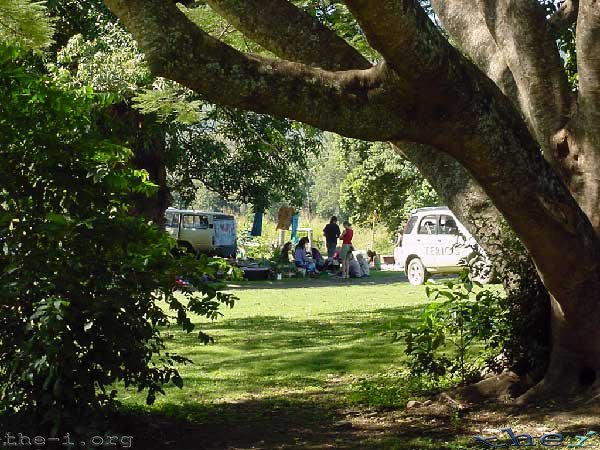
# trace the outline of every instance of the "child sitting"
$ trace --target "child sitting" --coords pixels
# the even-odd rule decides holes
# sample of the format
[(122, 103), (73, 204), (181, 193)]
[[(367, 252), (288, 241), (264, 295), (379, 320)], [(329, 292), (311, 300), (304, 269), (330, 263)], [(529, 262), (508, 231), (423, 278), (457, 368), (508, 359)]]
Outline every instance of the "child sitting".
[(314, 273), (318, 274), (315, 263), (307, 257), (307, 252), (306, 247), (309, 242), (308, 237), (302, 237), (298, 243), (295, 248), (294, 255), (294, 260), (296, 267), (305, 269), (309, 273)]

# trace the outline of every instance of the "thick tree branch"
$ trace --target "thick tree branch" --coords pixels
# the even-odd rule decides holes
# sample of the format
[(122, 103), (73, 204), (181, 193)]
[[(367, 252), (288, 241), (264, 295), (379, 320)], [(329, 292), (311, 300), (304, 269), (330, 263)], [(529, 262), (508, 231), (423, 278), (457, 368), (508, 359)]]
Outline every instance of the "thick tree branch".
[(548, 20), (550, 26), (555, 35), (559, 35), (576, 23), (578, 14), (579, 0), (565, 0), (556, 11)]
[[(463, 165), (481, 185), (527, 247), (539, 270), (546, 287), (558, 298), (566, 314), (575, 313), (578, 299), (588, 295), (590, 280), (599, 281), (600, 242), (586, 217), (561, 181), (540, 154), (538, 143), (534, 140), (514, 107), (491, 80), (453, 48), (429, 20), (416, 0), (347, 0), (372, 42), (392, 64), (392, 69), (386, 69), (386, 65), (365, 71), (329, 72), (292, 63), (272, 60), (241, 54), (196, 29), (184, 16), (158, 0), (105, 0), (134, 35), (147, 55), (153, 72), (172, 78), (217, 102), (303, 121), (347, 136), (378, 140), (409, 140), (427, 145), (449, 154)], [(577, 271), (565, 278), (562, 266), (580, 267)], [(377, 27), (378, 18), (386, 22)]]
[[(411, 80), (415, 78), (433, 78), (446, 70), (448, 61), (450, 57), (450, 47), (442, 36), (431, 22), (425, 12), (415, 0), (343, 0), (358, 21), (366, 35), (369, 44), (383, 55), (389, 65), (405, 80)], [(415, 71), (412, 65), (418, 62), (419, 71)]]
[(478, 0), (431, 0), (432, 6), (444, 29), (463, 52), (492, 80), (521, 112), (523, 107), (519, 102), (518, 90), (512, 73), (508, 67), (501, 51), (498, 47), (486, 25), (484, 16), (478, 7)]
[(153, 73), (176, 81), (203, 95), (210, 101), (259, 112), (293, 118), (326, 130), (337, 131), (350, 136), (368, 140), (389, 139), (398, 134), (412, 134), (407, 128), (409, 111), (401, 106), (399, 100), (386, 95), (383, 85), (387, 80), (383, 66), (361, 71), (331, 72), (291, 62), (242, 53), (208, 35), (191, 22), (175, 5), (159, 0), (106, 0), (106, 3), (132, 33), (145, 53)]
[(536, 0), (477, 0), (492, 36), (501, 50), (505, 60), (513, 75), (519, 92), (519, 104), (532, 132), (552, 163), (558, 165), (557, 157), (552, 138), (567, 122), (571, 113), (572, 99), (569, 85), (556, 44), (554, 35), (548, 26), (543, 10)]
[(368, 69), (372, 66), (364, 56), (331, 30), (287, 0), (206, 0), (211, 8), (228, 21), (246, 36), (284, 59), (330, 70)]

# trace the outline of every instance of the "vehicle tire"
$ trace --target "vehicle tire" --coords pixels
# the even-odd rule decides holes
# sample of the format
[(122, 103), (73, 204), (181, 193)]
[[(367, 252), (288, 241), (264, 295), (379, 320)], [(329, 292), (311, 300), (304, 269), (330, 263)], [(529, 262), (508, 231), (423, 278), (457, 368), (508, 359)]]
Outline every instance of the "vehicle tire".
[(427, 279), (429, 275), (426, 270), (422, 262), (419, 258), (412, 258), (407, 266), (406, 275), (410, 284), (415, 285), (420, 285), (424, 284)]
[(469, 263), (469, 277), (472, 281), (477, 282), (481, 284), (489, 284), (493, 282), (496, 278), (495, 270), (493, 266), (490, 261), (486, 258), (477, 255), (468, 259)]
[(196, 253), (190, 243), (185, 241), (178, 241), (177, 246), (173, 250), (174, 255), (177, 257), (183, 256), (187, 254), (188, 255), (196, 255)]

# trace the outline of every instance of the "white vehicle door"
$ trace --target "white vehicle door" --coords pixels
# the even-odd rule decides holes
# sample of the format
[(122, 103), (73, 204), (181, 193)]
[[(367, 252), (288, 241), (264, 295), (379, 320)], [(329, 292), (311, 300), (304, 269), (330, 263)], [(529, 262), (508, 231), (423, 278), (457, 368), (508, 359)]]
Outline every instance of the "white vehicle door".
[(458, 267), (461, 259), (464, 255), (465, 249), (465, 237), (460, 235), (458, 225), (456, 220), (452, 215), (446, 214), (440, 214), (439, 218), (436, 250), (439, 267), (446, 268), (454, 268)]
[(213, 230), (209, 228), (209, 221), (207, 216), (193, 213), (187, 213), (183, 215), (180, 231), (179, 240), (189, 242), (196, 251), (210, 251), (213, 247)]
[(427, 215), (422, 217), (418, 225), (417, 232), (415, 236), (415, 249), (414, 253), (420, 257), (425, 267), (438, 267), (439, 261), (437, 248), (438, 240), (438, 215)]

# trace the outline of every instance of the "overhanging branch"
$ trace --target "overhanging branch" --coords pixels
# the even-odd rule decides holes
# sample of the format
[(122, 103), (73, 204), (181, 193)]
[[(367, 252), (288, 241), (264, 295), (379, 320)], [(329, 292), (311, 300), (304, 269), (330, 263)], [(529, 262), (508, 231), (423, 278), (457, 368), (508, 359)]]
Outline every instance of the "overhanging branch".
[(409, 133), (404, 128), (408, 122), (407, 111), (402, 109), (398, 100), (385, 95), (383, 67), (341, 72), (332, 72), (297, 63), (242, 53), (210, 36), (195, 25), (172, 3), (159, 0), (106, 0), (106, 4), (123, 22), (136, 39), (144, 52), (154, 74), (169, 78), (201, 94), (210, 101), (263, 113), (292, 118), (326, 130), (336, 131), (354, 137), (370, 140), (391, 138), (396, 135)]
[(435, 77), (447, 69), (447, 64), (450, 58), (451, 47), (435, 27), (425, 12), (416, 0), (343, 0), (357, 19), (366, 35), (368, 41), (372, 47), (381, 53), (389, 65), (405, 80), (410, 80), (415, 77), (424, 78)]
[[(352, 47), (336, 36), (331, 36), (332, 32), (314, 17), (294, 6), (286, 0), (246, 0), (242, 2), (231, 0), (206, 0), (209, 4), (241, 32), (277, 55), (293, 61), (314, 65), (330, 70), (347, 70), (356, 67), (369, 67), (370, 63)], [(478, 184), (460, 164), (450, 156), (425, 145), (401, 142), (394, 142), (394, 146), (400, 149), (405, 157), (412, 161), (458, 216), (469, 224), (474, 222), (474, 216), (486, 216), (481, 227), (492, 224), (496, 224), (503, 219), (500, 214)], [(499, 256), (491, 241), (484, 236), (479, 236), (491, 258)], [(490, 58), (489, 65), (493, 66), (502, 57)], [(495, 48), (495, 44), (488, 31), (489, 40)], [(263, 9), (257, 8), (259, 1)]]
[(495, 83), (521, 112), (523, 107), (519, 103), (518, 90), (512, 73), (508, 67), (501, 51), (494, 40), (486, 24), (483, 15), (478, 7), (477, 0), (431, 0), (432, 6), (444, 29), (463, 52)]
[[(298, 64), (242, 54), (202, 32), (180, 12), (166, 6), (162, 0), (104, 0), (130, 30), (148, 57), (154, 72), (178, 81), (215, 102), (299, 120), (343, 135), (365, 139), (394, 141), (404, 139), (425, 144), (451, 155), (474, 176), (528, 248), (549, 290), (564, 300), (564, 305), (588, 291), (587, 281), (598, 274), (600, 244), (588, 220), (566, 188), (540, 154), (538, 143), (534, 140), (513, 106), (492, 81), (451, 46), (433, 25), (415, 0), (347, 0), (371, 42), (390, 62), (391, 70), (384, 63), (366, 71), (330, 72)], [(566, 280), (557, 259), (568, 265), (579, 265), (582, 269)]]
[(211, 8), (228, 21), (243, 34), (284, 59), (330, 70), (369, 69), (371, 65), (360, 52), (314, 18), (286, 0), (206, 0)]

